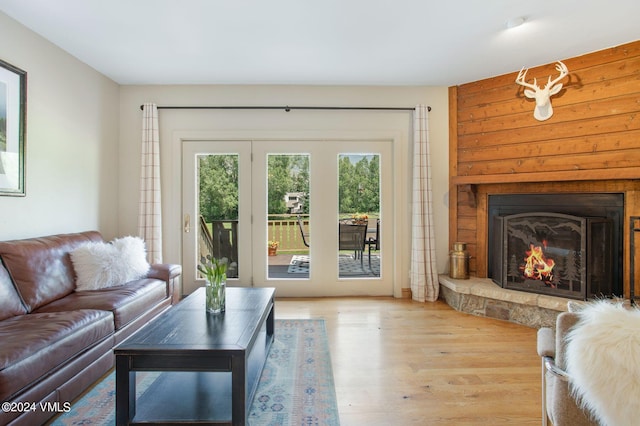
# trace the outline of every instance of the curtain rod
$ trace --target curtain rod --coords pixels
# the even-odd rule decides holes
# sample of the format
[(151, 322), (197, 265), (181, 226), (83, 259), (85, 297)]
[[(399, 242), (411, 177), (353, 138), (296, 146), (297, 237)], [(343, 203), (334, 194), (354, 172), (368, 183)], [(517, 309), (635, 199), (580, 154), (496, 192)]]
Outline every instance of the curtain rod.
[[(157, 109), (212, 109), (247, 110), (251, 109), (258, 110), (278, 110), (280, 109), (289, 112), (292, 110), (369, 110), (392, 111), (414, 111), (416, 108), (400, 107), (334, 107), (312, 106), (157, 106)], [(140, 104), (140, 109), (142, 110), (144, 106)], [(431, 111), (431, 107), (428, 105), (428, 111)]]

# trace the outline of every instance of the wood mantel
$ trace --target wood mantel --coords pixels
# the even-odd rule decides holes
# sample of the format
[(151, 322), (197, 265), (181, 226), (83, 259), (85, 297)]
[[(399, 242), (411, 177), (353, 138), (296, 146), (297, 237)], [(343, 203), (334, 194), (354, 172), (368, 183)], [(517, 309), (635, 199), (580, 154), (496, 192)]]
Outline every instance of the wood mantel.
[(569, 181), (615, 180), (620, 179), (640, 179), (640, 167), (630, 167), (628, 168), (620, 168), (553, 172), (548, 173), (544, 172), (517, 173), (506, 175), (502, 174), (484, 175), (460, 176), (451, 176), (450, 180), (453, 185), (477, 185), (482, 184), (550, 182)]
[[(629, 293), (629, 216), (640, 216), (640, 40), (627, 44), (578, 57), (561, 60), (567, 65), (570, 73), (561, 92), (552, 98), (555, 114), (547, 121), (536, 121), (533, 116), (534, 102), (524, 97), (521, 86), (515, 83), (517, 72), (449, 88), (449, 124), (450, 198), (449, 237), (451, 246), (455, 241), (465, 241), (471, 256), (470, 273), (480, 278), (487, 277), (487, 201), (490, 194), (511, 193), (620, 192), (625, 194), (624, 258), (625, 294)], [(555, 73), (554, 63), (529, 69), (529, 75), (542, 81)], [(639, 259), (640, 242), (636, 242), (637, 251), (634, 255)], [(640, 295), (640, 285), (636, 285), (635, 293)], [(640, 276), (640, 266), (635, 275)]]

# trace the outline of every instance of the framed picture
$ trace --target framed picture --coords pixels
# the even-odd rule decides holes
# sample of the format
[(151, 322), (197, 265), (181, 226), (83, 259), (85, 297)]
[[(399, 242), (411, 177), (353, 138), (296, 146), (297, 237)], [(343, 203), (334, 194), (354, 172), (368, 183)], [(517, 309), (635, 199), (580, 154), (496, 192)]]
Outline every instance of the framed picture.
[(25, 196), (25, 145), (26, 113), (26, 72), (0, 60), (0, 196)]

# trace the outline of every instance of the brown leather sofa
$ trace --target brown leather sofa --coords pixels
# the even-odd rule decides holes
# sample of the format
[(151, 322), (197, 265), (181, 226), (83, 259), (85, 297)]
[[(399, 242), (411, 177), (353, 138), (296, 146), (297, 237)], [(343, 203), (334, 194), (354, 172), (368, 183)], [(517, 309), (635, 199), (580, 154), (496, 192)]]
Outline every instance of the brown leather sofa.
[(98, 231), (86, 232), (20, 240), (0, 242), (0, 399), (4, 403), (0, 414), (0, 425), (41, 424), (56, 414), (47, 403), (57, 403), (61, 409), (112, 368), (114, 364), (113, 347), (125, 339), (160, 313), (178, 301), (181, 295), (181, 266), (168, 264), (152, 265), (147, 277), (118, 286), (89, 291), (76, 291), (74, 270), (70, 254), (74, 249), (87, 242), (104, 240)]

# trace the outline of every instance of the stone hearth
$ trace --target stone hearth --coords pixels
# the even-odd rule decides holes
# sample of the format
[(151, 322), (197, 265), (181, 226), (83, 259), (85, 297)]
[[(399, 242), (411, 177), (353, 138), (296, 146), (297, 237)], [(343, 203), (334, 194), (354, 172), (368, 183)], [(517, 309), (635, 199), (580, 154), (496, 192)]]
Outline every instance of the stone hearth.
[(452, 279), (447, 275), (439, 275), (440, 289), (440, 298), (456, 310), (476, 315), (510, 321), (535, 328), (546, 327), (554, 328), (557, 315), (562, 312), (567, 310), (567, 303), (572, 299), (505, 289), (498, 286), (489, 278)]

